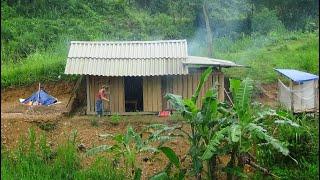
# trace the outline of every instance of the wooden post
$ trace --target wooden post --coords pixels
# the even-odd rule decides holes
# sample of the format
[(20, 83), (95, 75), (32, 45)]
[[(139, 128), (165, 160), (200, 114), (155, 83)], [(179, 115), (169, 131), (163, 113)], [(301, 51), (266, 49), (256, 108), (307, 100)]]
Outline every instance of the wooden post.
[(290, 86), (289, 84), (290, 89), (290, 93), (291, 107), (290, 108), (293, 113), (294, 111), (294, 98), (293, 87), (293, 83), (291, 79), (290, 82)]
[(86, 109), (88, 115), (90, 112), (90, 107), (91, 109), (90, 105), (91, 107), (90, 101), (89, 86), (89, 75), (86, 75), (86, 86), (87, 100), (87, 111)]
[(224, 75), (221, 71), (221, 69), (219, 69), (218, 78), (218, 86), (219, 84), (218, 88), (219, 86), (218, 91), (218, 100), (221, 102), (225, 101), (224, 100)]

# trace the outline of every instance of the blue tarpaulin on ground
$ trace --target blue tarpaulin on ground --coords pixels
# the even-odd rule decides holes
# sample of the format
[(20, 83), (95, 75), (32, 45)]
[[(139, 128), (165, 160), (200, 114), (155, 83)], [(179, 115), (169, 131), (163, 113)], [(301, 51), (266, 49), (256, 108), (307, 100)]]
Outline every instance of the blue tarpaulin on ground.
[(53, 104), (57, 102), (57, 99), (53, 97), (48, 94), (43, 90), (40, 90), (34, 93), (29, 97), (22, 102), (22, 103), (27, 104), (29, 104), (31, 102), (32, 104), (37, 102), (38, 104), (48, 106)]
[(302, 83), (306, 81), (314, 80), (319, 79), (319, 76), (312, 74), (301, 71), (296, 70), (292, 69), (275, 69), (276, 71), (292, 80), (297, 83)]

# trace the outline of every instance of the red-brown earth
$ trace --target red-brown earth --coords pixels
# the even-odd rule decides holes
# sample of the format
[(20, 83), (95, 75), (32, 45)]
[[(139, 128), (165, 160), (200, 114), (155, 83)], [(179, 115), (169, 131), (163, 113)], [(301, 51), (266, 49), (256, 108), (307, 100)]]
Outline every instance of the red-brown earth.
[[(15, 148), (18, 144), (19, 138), (28, 136), (29, 128), (33, 127), (39, 137), (43, 132), (46, 136), (49, 144), (54, 149), (60, 144), (65, 142), (73, 130), (77, 130), (77, 136), (76, 140), (77, 144), (83, 144), (88, 149), (98, 145), (109, 144), (113, 144), (113, 140), (99, 138), (99, 134), (109, 134), (124, 133), (128, 125), (132, 126), (137, 132), (149, 124), (158, 123), (162, 123), (170, 125), (177, 124), (183, 126), (184, 130), (189, 131), (188, 126), (181, 122), (174, 121), (169, 118), (161, 118), (154, 115), (121, 116), (121, 122), (117, 125), (110, 124), (110, 117), (103, 117), (98, 121), (99, 126), (91, 126), (91, 120), (95, 116), (82, 116), (76, 115), (69, 118), (62, 114), (67, 111), (66, 107), (74, 84), (66, 82), (56, 82), (43, 84), (46, 91), (51, 95), (57, 98), (61, 103), (53, 106), (45, 107), (34, 107), (30, 109), (26, 106), (19, 103), (19, 98), (25, 98), (29, 96), (38, 89), (38, 83), (28, 87), (6, 89), (1, 91), (1, 144), (10, 149)], [(168, 162), (167, 158), (163, 154), (153, 155), (150, 153), (146, 153), (139, 156), (137, 161), (143, 172), (143, 180), (164, 168)], [(178, 155), (180, 159), (184, 157), (189, 147), (188, 140), (182, 137), (165, 144), (174, 150)], [(260, 94), (257, 100), (268, 105), (274, 106), (275, 100), (271, 97), (276, 97), (276, 84), (262, 86), (268, 93), (268, 95)], [(87, 157), (80, 153), (83, 167), (86, 167), (92, 163), (95, 157)], [(42, 130), (39, 125), (44, 122), (51, 123), (56, 125), (54, 129), (50, 131)], [(229, 159), (228, 157), (219, 157), (219, 166), (225, 166)], [(191, 166), (191, 161), (187, 158), (183, 163), (183, 167), (188, 168)], [(225, 179), (226, 175), (220, 172), (219, 179)], [(141, 159), (146, 157), (150, 159), (146, 162)]]

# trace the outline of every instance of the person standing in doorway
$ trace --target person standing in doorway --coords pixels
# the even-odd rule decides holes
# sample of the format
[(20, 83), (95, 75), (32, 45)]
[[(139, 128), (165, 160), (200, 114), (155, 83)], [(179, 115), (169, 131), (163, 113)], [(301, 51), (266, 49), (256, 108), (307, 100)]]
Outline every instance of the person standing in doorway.
[(96, 110), (98, 117), (99, 117), (103, 116), (104, 106), (103, 100), (110, 102), (109, 101), (109, 100), (106, 95), (106, 90), (110, 87), (103, 85), (99, 91), (97, 95), (96, 106)]

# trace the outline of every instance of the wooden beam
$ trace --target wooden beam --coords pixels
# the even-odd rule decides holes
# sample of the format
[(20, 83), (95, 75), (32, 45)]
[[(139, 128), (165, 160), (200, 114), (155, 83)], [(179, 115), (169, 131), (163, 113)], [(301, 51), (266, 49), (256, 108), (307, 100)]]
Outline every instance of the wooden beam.
[(156, 85), (157, 89), (157, 94), (158, 92), (157, 97), (157, 111), (161, 111), (162, 109), (162, 100), (161, 85), (161, 77), (159, 76), (157, 76), (157, 87)]
[(125, 89), (124, 82), (124, 77), (119, 77), (119, 112), (125, 112), (125, 96), (124, 87)]
[(183, 88), (182, 89), (183, 93), (181, 94), (183, 94), (183, 98), (188, 98), (188, 79), (187, 75), (183, 75), (182, 78), (182, 82)]
[(95, 112), (95, 99), (94, 94), (95, 96), (94, 85), (94, 76), (90, 76), (89, 80), (90, 82), (90, 95), (91, 99), (90, 97), (91, 101), (91, 108), (90, 110), (94, 112)]
[(89, 84), (89, 75), (86, 75), (86, 85), (87, 99), (87, 108), (86, 113), (88, 114), (91, 110), (90, 95), (89, 87), (90, 89)]
[(151, 82), (152, 82), (151, 85), (151, 94), (153, 95), (148, 98), (152, 98), (152, 111), (156, 111), (158, 102), (157, 101), (158, 97), (157, 96), (157, 87), (156, 89), (157, 84), (156, 86), (157, 82), (156, 77), (152, 77), (154, 78), (150, 78)]
[(164, 97), (168, 91), (167, 88), (168, 90), (167, 80), (167, 76), (162, 76), (161, 79), (161, 89), (162, 99), (161, 97), (162, 103), (161, 101), (162, 105), (162, 110), (164, 110), (168, 108), (166, 99)]
[(187, 87), (187, 97), (190, 98), (192, 97), (193, 93), (193, 84), (192, 75), (190, 74), (187, 75), (187, 82), (188, 80), (187, 84), (188, 82)]
[(290, 108), (293, 113), (294, 111), (294, 100), (293, 87), (293, 83), (291, 79), (289, 84), (290, 90), (290, 96), (291, 104)]
[(148, 107), (147, 111), (152, 111), (153, 107), (153, 103), (152, 100), (153, 96), (152, 91), (152, 83), (153, 85), (152, 80), (150, 77), (148, 77), (146, 78), (148, 83), (147, 84), (147, 93)]
[(218, 75), (218, 81), (219, 85), (218, 94), (218, 100), (221, 102), (225, 101), (224, 100), (224, 74), (220, 71)]

